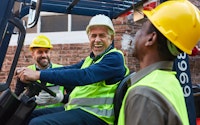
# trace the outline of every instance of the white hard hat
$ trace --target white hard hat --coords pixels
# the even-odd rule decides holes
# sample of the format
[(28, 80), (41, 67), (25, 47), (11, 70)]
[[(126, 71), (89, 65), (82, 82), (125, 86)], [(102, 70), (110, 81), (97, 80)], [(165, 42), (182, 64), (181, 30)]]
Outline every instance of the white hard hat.
[(112, 30), (114, 35), (115, 33), (115, 32), (113, 24), (110, 18), (109, 17), (102, 14), (98, 14), (100, 15), (97, 15), (91, 18), (91, 19), (88, 26), (87, 25), (86, 30), (87, 34), (89, 32), (89, 28), (92, 26), (106, 26)]

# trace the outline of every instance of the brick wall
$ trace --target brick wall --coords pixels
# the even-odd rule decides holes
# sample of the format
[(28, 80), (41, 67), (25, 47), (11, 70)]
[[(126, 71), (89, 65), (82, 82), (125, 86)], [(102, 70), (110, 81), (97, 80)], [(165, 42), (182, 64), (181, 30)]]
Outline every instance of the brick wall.
[[(65, 65), (68, 65), (73, 64), (85, 58), (90, 53), (89, 44), (90, 43), (86, 43), (82, 44), (57, 44), (52, 46), (54, 47), (51, 51), (51, 61), (54, 63)], [(5, 79), (7, 79), (7, 76), (10, 69), (10, 66), (12, 62), (14, 55), (16, 47), (14, 46), (10, 46), (8, 49), (6, 57), (3, 65), (2, 70), (0, 73), (0, 82), (5, 82)], [(24, 46), (20, 54), (20, 57), (18, 61), (17, 67), (27, 66), (33, 64), (34, 62), (34, 61), (31, 56), (31, 53), (28, 48), (29, 46), (27, 45), (25, 46)], [(14, 77), (11, 84), (10, 88), (13, 90), (15, 86), (16, 78)]]
[[(63, 64), (64, 65), (68, 65), (73, 64), (85, 58), (90, 52), (89, 43), (85, 43), (81, 44), (56, 44), (51, 52), (51, 59), (53, 63)], [(121, 49), (121, 37), (125, 32), (129, 32), (131, 31), (129, 30), (134, 28), (133, 32), (134, 34), (137, 30), (137, 29), (141, 27), (141, 23), (135, 23), (134, 25), (128, 24), (127, 25), (127, 21), (126, 17), (120, 17), (118, 18), (113, 20), (116, 32), (115, 41), (115, 47), (119, 49)], [(10, 68), (16, 47), (14, 46), (10, 46), (7, 53), (2, 69), (0, 72), (0, 82), (5, 82), (6, 79)], [(192, 83), (200, 83), (200, 66), (199, 68), (200, 62), (200, 56), (196, 56), (194, 57), (189, 57), (190, 66)], [(28, 49), (28, 45), (24, 46), (21, 52), (17, 67), (18, 66), (27, 66), (31, 64), (33, 64), (33, 60), (32, 60), (30, 51)], [(126, 62), (131, 71), (131, 72), (136, 71), (139, 69), (139, 65), (137, 60), (129, 54), (127, 53), (126, 57), (125, 57), (127, 62)], [(16, 78), (13, 78), (10, 88), (14, 90)], [(200, 3), (200, 2), (196, 0), (192, 0), (192, 1), (195, 5), (199, 7)]]

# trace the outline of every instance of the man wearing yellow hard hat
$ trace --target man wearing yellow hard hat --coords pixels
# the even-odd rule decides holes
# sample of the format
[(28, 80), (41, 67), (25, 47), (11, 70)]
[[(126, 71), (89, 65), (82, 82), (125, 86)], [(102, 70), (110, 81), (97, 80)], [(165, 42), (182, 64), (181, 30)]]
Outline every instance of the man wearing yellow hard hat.
[[(33, 70), (37, 70), (37, 71), (46, 69), (51, 68), (61, 67), (63, 65), (56, 64), (51, 62), (50, 59), (50, 51), (53, 47), (49, 38), (44, 35), (37, 35), (39, 36), (35, 37), (29, 47), (29, 49), (31, 52), (34, 63), (33, 65), (30, 65), (27, 67)], [(55, 97), (52, 96), (48, 93), (43, 90), (40, 92), (38, 96), (36, 96), (36, 103), (38, 104), (37, 108), (50, 107), (60, 106), (64, 104), (60, 102), (64, 101), (63, 100), (64, 96), (64, 87), (62, 86), (58, 86), (53, 84), (47, 83), (45, 83), (48, 88), (55, 92), (57, 96)], [(25, 90), (24, 85), (21, 81), (17, 80), (15, 91), (15, 94), (18, 96)], [(40, 82), (39, 80), (38, 82)]]
[(189, 125), (188, 115), (186, 105), (182, 88), (176, 76), (176, 72), (172, 71), (173, 63), (177, 56), (182, 59), (184, 54), (178, 55), (183, 52), (191, 54), (194, 47), (200, 39), (200, 17), (199, 10), (193, 4), (186, 0), (169, 0), (158, 5), (155, 9), (143, 11), (147, 18), (141, 29), (136, 33), (133, 54), (139, 61), (140, 65), (140, 69), (131, 79), (131, 85), (125, 95), (120, 112), (118, 123), (118, 125)]

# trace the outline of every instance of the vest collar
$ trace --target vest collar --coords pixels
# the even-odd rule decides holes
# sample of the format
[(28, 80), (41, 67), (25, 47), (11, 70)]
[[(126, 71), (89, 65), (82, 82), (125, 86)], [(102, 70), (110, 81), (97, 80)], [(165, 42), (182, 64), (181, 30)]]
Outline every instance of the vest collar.
[(171, 61), (161, 61), (159, 62), (158, 62), (148, 66), (145, 68), (141, 70), (136, 73), (135, 72), (130, 75), (132, 75), (131, 78), (131, 83), (132, 85), (147, 75), (153, 71), (158, 69), (165, 70), (169, 70), (171, 71), (173, 67), (173, 62)]
[[(39, 68), (35, 63), (36, 70), (39, 71), (44, 69)], [(52, 68), (52, 63), (50, 63), (48, 67), (46, 69)]]

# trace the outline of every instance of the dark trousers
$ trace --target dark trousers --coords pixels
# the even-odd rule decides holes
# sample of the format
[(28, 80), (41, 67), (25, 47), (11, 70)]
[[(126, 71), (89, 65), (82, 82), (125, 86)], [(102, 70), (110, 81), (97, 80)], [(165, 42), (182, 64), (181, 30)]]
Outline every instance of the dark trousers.
[(34, 110), (31, 116), (29, 121), (29, 125), (107, 125), (104, 121), (91, 114), (84, 111), (80, 109), (74, 109), (66, 111), (65, 111), (63, 107), (58, 107), (54, 108), (50, 108), (40, 109)]

